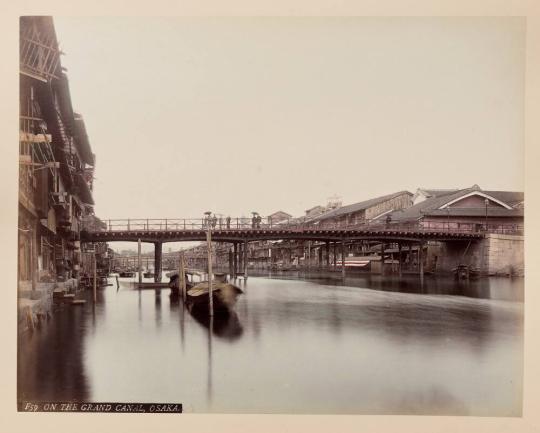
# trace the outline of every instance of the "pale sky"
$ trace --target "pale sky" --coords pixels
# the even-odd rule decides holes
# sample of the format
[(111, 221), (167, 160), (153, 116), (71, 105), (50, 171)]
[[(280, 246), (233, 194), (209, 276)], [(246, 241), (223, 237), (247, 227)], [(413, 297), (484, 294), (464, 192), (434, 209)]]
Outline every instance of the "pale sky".
[(347, 204), (402, 190), (415, 191), (417, 187), (440, 188), (467, 187), (477, 183), (484, 189), (523, 190), (525, 19), (518, 18), (127, 18), (55, 17), (55, 25), (70, 83), (73, 107), (84, 116), (90, 141), (97, 158), (95, 188), (96, 214), (102, 218), (152, 218), (199, 217), (206, 209), (234, 217), (256, 211), (265, 215), (281, 209), (296, 216), (336, 194)]

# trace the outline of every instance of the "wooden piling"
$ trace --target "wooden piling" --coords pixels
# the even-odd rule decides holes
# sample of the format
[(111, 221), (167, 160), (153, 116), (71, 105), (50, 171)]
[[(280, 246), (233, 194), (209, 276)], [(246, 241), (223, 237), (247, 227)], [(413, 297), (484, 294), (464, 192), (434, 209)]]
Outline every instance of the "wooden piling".
[(138, 242), (138, 277), (139, 283), (142, 283), (142, 268), (141, 249), (141, 240), (139, 237)]
[(341, 247), (342, 265), (342, 277), (345, 278), (346, 276), (345, 255), (345, 241), (344, 239), (341, 243)]
[(398, 243), (398, 273), (400, 279), (402, 276), (402, 244), (400, 243)]
[(162, 272), (162, 244), (161, 242), (157, 242), (155, 243), (154, 262), (154, 281), (157, 282), (161, 282)]
[(244, 241), (244, 246), (243, 250), (244, 254), (244, 282), (247, 281), (248, 275), (248, 243), (247, 239), (245, 240)]
[(381, 256), (381, 276), (384, 276), (385, 272), (384, 261), (384, 253), (385, 247), (384, 242), (381, 242), (380, 252)]
[(330, 266), (330, 248), (329, 243), (327, 240), (325, 244), (326, 256), (326, 264), (329, 269)]
[(419, 269), (420, 279), (421, 285), (423, 285), (424, 279), (424, 271), (423, 256), (423, 252), (424, 242), (420, 240), (419, 244), (418, 257), (419, 265)]
[(185, 272), (184, 253), (180, 251), (179, 258), (179, 272), (178, 276), (179, 280), (179, 290), (181, 287), (183, 300), (185, 301), (187, 296), (186, 285), (185, 276), (186, 278)]
[(97, 301), (97, 271), (96, 256), (95, 249), (92, 258), (93, 256), (93, 299), (94, 305)]
[(235, 279), (237, 278), (238, 266), (238, 249), (236, 241), (234, 244), (233, 242), (233, 278)]
[(228, 260), (229, 274), (232, 279), (233, 277), (233, 253), (231, 249), (229, 247), (228, 254)]
[(210, 227), (207, 232), (207, 242), (208, 264), (208, 277), (209, 299), (209, 314), (211, 318), (214, 314), (213, 309), (213, 293), (212, 282), (213, 278), (212, 265), (212, 257), (211, 232)]

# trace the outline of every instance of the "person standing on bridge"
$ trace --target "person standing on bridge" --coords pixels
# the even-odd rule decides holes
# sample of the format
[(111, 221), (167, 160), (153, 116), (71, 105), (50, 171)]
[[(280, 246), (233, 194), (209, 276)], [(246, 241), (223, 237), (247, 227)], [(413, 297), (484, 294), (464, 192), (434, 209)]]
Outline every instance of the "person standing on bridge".
[(227, 216), (226, 221), (226, 228), (229, 229), (230, 229), (231, 217), (229, 216)]

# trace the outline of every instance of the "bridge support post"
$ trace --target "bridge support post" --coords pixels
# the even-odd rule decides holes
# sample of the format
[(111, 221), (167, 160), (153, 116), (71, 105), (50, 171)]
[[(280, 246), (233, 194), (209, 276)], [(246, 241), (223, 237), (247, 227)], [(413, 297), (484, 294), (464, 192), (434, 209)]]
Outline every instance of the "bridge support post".
[(399, 278), (402, 278), (402, 244), (400, 243), (398, 243), (398, 272)]
[(336, 248), (337, 242), (334, 242), (333, 245), (333, 265), (335, 271), (337, 267), (337, 255)]
[(142, 267), (141, 248), (141, 240), (139, 237), (138, 242), (138, 279), (139, 283), (142, 283)]
[(307, 265), (308, 271), (311, 267), (311, 241), (308, 241), (307, 254)]
[(235, 242), (234, 244), (233, 242), (233, 278), (235, 279), (237, 278), (238, 266), (238, 249), (237, 245), (239, 245)]
[(228, 254), (228, 258), (229, 274), (232, 280), (233, 276), (233, 253), (231, 249), (229, 247)]
[(154, 255), (154, 267), (155, 265), (154, 274), (154, 278), (155, 282), (161, 282), (162, 272), (162, 244), (161, 242), (157, 242), (155, 243), (154, 244), (155, 248)]
[(421, 285), (423, 286), (424, 278), (424, 263), (423, 257), (424, 241), (420, 241), (419, 243), (418, 250), (419, 271)]
[(330, 265), (330, 248), (329, 243), (327, 240), (325, 244), (326, 256), (326, 265), (329, 269)]
[(238, 270), (241, 274), (243, 271), (243, 243), (239, 243), (238, 246)]
[(381, 276), (384, 276), (385, 272), (384, 265), (384, 253), (385, 247), (384, 242), (381, 242), (380, 252), (381, 258)]
[(243, 254), (244, 252), (244, 281), (247, 281), (248, 275), (248, 242), (246, 239), (244, 242)]
[(342, 277), (345, 278), (346, 276), (345, 255), (345, 240), (342, 240), (341, 245), (341, 250), (342, 268)]

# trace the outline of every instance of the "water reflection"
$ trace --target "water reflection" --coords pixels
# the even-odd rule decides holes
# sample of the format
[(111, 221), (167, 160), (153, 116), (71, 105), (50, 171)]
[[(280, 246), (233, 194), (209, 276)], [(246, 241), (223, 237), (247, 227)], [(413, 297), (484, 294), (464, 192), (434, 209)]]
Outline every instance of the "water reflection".
[(208, 358), (207, 379), (207, 399), (209, 408), (213, 407), (212, 406), (212, 357), (212, 335), (214, 331), (214, 317), (210, 315), (208, 322), (208, 355), (207, 360)]
[(336, 276), (311, 273), (305, 281), (292, 275), (263, 278), (251, 276), (233, 314), (209, 318), (207, 314), (187, 311), (181, 299), (169, 296), (169, 291), (134, 290), (132, 285), (121, 280), (119, 290), (113, 286), (99, 293), (95, 309), (90, 302), (80, 307), (65, 306), (41, 331), (21, 338), (19, 360), (19, 398), (45, 400), (182, 402), (191, 412), (276, 413), (314, 413), (519, 415), (521, 410), (523, 305), (522, 282), (505, 279), (488, 279), (459, 284), (452, 279), (425, 278), (422, 295), (417, 277), (406, 277), (400, 280), (353, 274), (343, 284)]
[(406, 293), (451, 295), (475, 298), (509, 300), (523, 302), (523, 279), (519, 278), (510, 279), (506, 278), (482, 278), (466, 280), (458, 280), (451, 277), (436, 277), (428, 274), (422, 281), (417, 275), (405, 275), (400, 278), (395, 275), (386, 276), (374, 275), (357, 271), (348, 271), (347, 276), (343, 280), (341, 272), (335, 272), (311, 270), (312, 271), (252, 271), (253, 276), (275, 279), (296, 280), (301, 279), (321, 284), (330, 285), (356, 287), (363, 287), (375, 290)]
[(63, 305), (56, 308), (55, 317), (33, 332), (20, 336), (18, 342), (18, 367), (17, 374), (18, 400), (55, 401), (86, 400), (90, 395), (86, 372), (83, 365), (85, 337), (87, 333), (87, 328), (84, 323), (88, 320), (94, 322), (93, 308), (87, 309), (77, 306)]
[(209, 329), (215, 335), (226, 340), (233, 341), (241, 337), (243, 333), (243, 328), (236, 312), (232, 311), (227, 314), (217, 314), (211, 317), (206, 312), (196, 309), (190, 309), (189, 312), (192, 317), (200, 324)]

